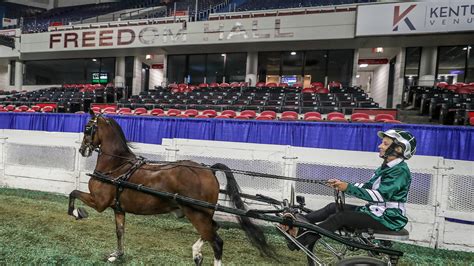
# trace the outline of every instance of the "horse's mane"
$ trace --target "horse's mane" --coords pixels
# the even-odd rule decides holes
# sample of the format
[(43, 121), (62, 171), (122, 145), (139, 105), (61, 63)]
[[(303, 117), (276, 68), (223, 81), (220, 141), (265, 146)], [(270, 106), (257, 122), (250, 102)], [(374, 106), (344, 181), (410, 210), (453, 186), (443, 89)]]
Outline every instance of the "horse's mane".
[(134, 147), (127, 141), (127, 140), (122, 129), (118, 123), (112, 118), (108, 117), (110, 118), (105, 118), (108, 123), (116, 132), (121, 141), (120, 141), (116, 144), (122, 145), (122, 149), (127, 152), (133, 154), (135, 153), (130, 149)]

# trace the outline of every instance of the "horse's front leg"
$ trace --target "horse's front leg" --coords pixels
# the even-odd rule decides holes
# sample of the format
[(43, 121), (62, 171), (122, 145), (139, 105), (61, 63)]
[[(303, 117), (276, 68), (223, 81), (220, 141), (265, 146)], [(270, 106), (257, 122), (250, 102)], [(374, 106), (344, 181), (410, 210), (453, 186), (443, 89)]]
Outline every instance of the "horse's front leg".
[(114, 262), (115, 261), (124, 255), (124, 242), (125, 222), (125, 213), (123, 212), (115, 211), (116, 232), (117, 238), (117, 250), (110, 254), (107, 260), (110, 262)]
[(97, 209), (96, 204), (91, 194), (79, 191), (80, 190), (74, 190), (70, 193), (69, 197), (69, 201), (68, 214), (75, 217), (77, 219), (87, 218), (89, 216), (88, 215), (87, 211), (83, 208), (79, 207), (80, 208), (75, 209), (75, 199), (77, 198), (79, 199), (87, 205), (92, 208)]

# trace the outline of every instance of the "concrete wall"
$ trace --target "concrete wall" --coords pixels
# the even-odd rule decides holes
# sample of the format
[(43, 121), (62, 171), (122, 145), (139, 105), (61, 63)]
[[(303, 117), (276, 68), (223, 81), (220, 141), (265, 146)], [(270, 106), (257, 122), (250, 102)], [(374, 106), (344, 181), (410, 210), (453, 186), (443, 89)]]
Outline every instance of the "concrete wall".
[(149, 89), (154, 89), (155, 86), (161, 86), (161, 85), (164, 80), (164, 76), (163, 69), (150, 69), (150, 74)]
[(377, 69), (375, 69), (373, 77), (371, 90), (370, 95), (374, 100), (375, 102), (379, 103), (380, 107), (386, 108), (387, 98), (387, 90), (388, 86), (389, 68), (390, 68), (389, 64), (379, 66)]

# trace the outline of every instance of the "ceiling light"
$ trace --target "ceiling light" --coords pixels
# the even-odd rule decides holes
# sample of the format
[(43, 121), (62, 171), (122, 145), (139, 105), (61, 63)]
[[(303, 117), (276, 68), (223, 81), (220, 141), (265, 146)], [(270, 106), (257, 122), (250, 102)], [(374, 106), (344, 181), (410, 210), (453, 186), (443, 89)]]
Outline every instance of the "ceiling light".
[(368, 64), (360, 64), (359, 67), (362, 68), (368, 67)]
[(224, 53), (222, 53), (221, 56), (224, 57), (227, 55)]
[(296, 53), (297, 52), (293, 51), (289, 54), (294, 55), (296, 55)]
[(98, 60), (95, 58), (93, 58), (92, 61), (95, 62)]
[(152, 59), (152, 55), (148, 54), (147, 54), (145, 58), (147, 60), (148, 60)]
[(356, 78), (360, 78), (360, 75), (356, 75)]

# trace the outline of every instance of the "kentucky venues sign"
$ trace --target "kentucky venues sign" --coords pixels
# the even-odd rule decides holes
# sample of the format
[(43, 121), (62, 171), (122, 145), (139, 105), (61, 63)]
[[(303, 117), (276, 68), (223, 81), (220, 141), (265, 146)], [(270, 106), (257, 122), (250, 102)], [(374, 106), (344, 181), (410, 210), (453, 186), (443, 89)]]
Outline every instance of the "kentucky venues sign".
[(424, 2), (411, 2), (391, 4), (363, 5), (358, 6), (356, 28), (356, 36), (415, 34), (432, 33), (458, 32), (465, 31), (474, 31), (474, 1), (470, 0), (450, 0), (448, 1)]

